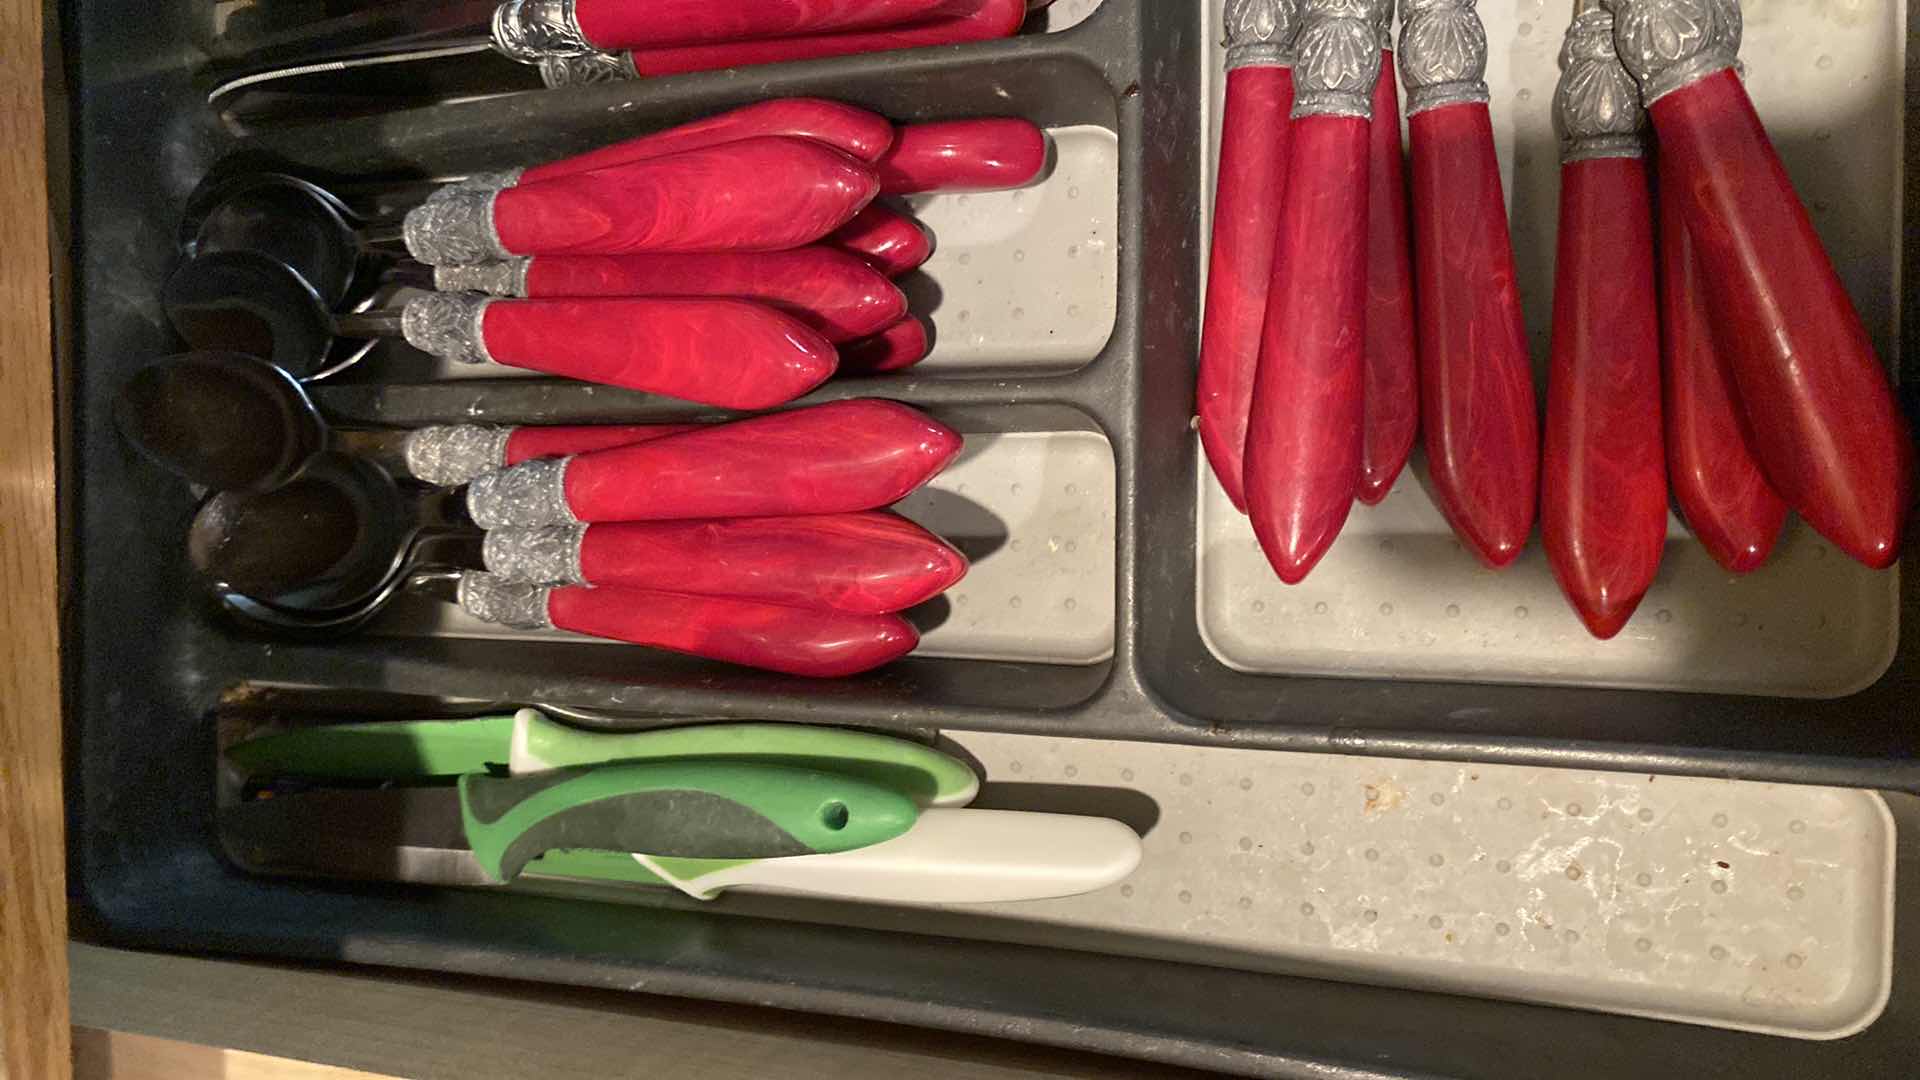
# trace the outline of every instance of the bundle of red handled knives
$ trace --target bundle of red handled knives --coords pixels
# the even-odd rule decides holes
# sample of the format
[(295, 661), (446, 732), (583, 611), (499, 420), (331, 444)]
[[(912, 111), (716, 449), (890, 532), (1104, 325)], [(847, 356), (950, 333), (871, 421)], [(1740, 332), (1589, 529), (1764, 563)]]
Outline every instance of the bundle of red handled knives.
[(1285, 583), (1303, 581), (1337, 538), (1355, 502), (1384, 499), (1423, 432), (1431, 492), (1464, 547), (1494, 570), (1512, 564), (1528, 542), (1538, 513), (1552, 572), (1591, 633), (1618, 635), (1655, 579), (1666, 539), (1669, 490), (1692, 533), (1728, 572), (1746, 573), (1765, 563), (1790, 509), (1847, 554), (1875, 569), (1893, 565), (1910, 505), (1913, 441), (1881, 365), (1737, 72), (1742, 22), (1738, 0), (1577, 0), (1554, 105), (1563, 161), (1552, 357), (1542, 432), (1484, 79), (1488, 44), (1474, 0), (1403, 0), (1397, 64), (1405, 80), (1412, 182), (1405, 187), (1390, 0), (1228, 0), (1228, 84), (1198, 389), (1199, 435), (1213, 471)]
[[(928, 351), (928, 334), (891, 278), (911, 272), (931, 254), (932, 238), (913, 218), (875, 202), (877, 196), (1019, 188), (1039, 178), (1051, 156), (1045, 132), (1025, 120), (984, 119), (900, 126), (856, 107), (818, 99), (777, 99), (631, 139), (566, 160), (462, 180), (437, 189), (387, 232), (405, 251), (383, 250), (380, 225), (361, 222), (327, 192), (294, 177), (222, 178), (187, 223), (186, 255), (163, 297), (171, 322), (195, 352), (153, 364), (122, 393), (120, 426), (149, 457), (212, 492), (189, 535), (189, 556), (230, 609), (279, 629), (357, 628), (403, 589), (437, 593), (485, 620), (520, 628), (558, 628), (804, 676), (847, 676), (893, 661), (918, 645), (918, 633), (898, 612), (936, 597), (965, 575), (966, 559), (916, 524), (879, 511), (921, 487), (960, 453), (960, 435), (906, 405), (862, 398), (724, 424), (512, 429), (480, 425), (330, 436), (304, 388), (345, 368), (329, 356), (335, 338), (394, 336), (443, 359), (515, 367), (744, 411), (788, 405), (841, 370), (867, 376), (912, 366)], [(381, 495), (392, 477), (415, 487), (466, 488), (457, 498), (401, 496)], [(337, 222), (345, 238), (312, 247), (290, 242), (315, 223)], [(419, 516), (398, 557), (375, 537)], [(270, 535), (290, 529), (339, 533), (338, 546)], [(422, 543), (452, 531), (472, 541), (428, 556)], [(385, 312), (366, 308), (396, 286), (405, 302)]]
[(607, 428), (426, 428), (409, 433), (403, 446), (407, 470), (416, 479), (445, 485), (468, 484), (463, 505), (473, 525), (485, 530), (481, 569), (461, 573), (452, 599), (476, 618), (519, 629), (557, 629), (808, 677), (844, 677), (891, 663), (919, 645), (918, 632), (899, 612), (937, 597), (963, 578), (968, 562), (957, 550), (908, 520), (879, 510), (912, 494), (947, 466), (963, 448), (959, 434), (906, 405), (862, 398), (716, 425)]
[(1002, 38), (1015, 34), (1031, 13), (1047, 7), (1053, 0), (834, 0), (824, 3), (796, 3), (792, 0), (678, 0), (640, 5), (614, 0), (512, 0), (502, 5), (494, 19), (494, 46), (512, 58), (541, 65), (547, 83), (555, 86), (617, 78), (639, 78)]

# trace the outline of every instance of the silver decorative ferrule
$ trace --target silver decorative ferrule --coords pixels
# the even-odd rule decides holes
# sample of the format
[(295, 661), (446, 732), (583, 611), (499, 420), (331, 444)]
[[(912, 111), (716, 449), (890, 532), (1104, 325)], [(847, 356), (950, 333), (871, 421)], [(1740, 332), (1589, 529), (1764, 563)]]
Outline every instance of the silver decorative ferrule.
[(415, 297), (407, 302), (402, 312), (401, 327), (405, 340), (414, 347), (435, 356), (460, 363), (478, 364), (493, 363), (484, 339), (483, 322), (487, 307), (493, 302), (492, 298), (474, 294), (436, 292)]
[(1228, 0), (1225, 7), (1226, 71), (1249, 67), (1291, 67), (1296, 59), (1295, 45), (1299, 23), (1298, 0)]
[(557, 585), (587, 585), (582, 568), (582, 552), (588, 526), (565, 527), (500, 529), (486, 533), (483, 545), (484, 562), (488, 571), (509, 582)]
[(404, 441), (403, 453), (408, 473), (415, 478), (429, 484), (452, 487), (467, 484), (477, 477), (502, 468), (506, 459), (507, 445), (512, 433), (512, 428), (486, 425), (449, 425), (423, 428), (411, 432)]
[(1649, 107), (1661, 98), (1710, 75), (1735, 67), (1744, 27), (1738, 0), (1609, 0), (1615, 19), (1615, 40), (1619, 58), (1640, 86), (1644, 103)]
[(521, 257), (504, 261), (463, 266), (443, 266), (434, 268), (435, 288), (444, 292), (481, 293), (497, 297), (522, 298), (527, 297), (527, 279), (532, 257)]
[(1386, 2), (1374, 5), (1374, 25), (1378, 46), (1384, 52), (1394, 50), (1393, 28), (1395, 17), (1395, 0), (1386, 0)]
[(485, 474), (472, 480), (467, 499), (469, 517), (484, 530), (580, 525), (568, 502), (565, 488), (567, 468), (572, 458), (534, 460), (514, 467)]
[(1488, 41), (1484, 25), (1477, 12), (1476, 0), (1403, 0), (1401, 28), (1397, 58), (1407, 95), (1408, 116), (1450, 105), (1488, 102), (1490, 97), (1485, 78), (1488, 56)]
[(538, 63), (547, 57), (580, 55), (597, 50), (586, 37), (578, 21), (574, 0), (509, 0), (496, 9), (493, 19), (493, 36), (496, 48), (505, 55), (523, 63)]
[(1647, 118), (1636, 83), (1620, 62), (1614, 44), (1614, 22), (1612, 14), (1594, 0), (1587, 0), (1567, 32), (1560, 58), (1562, 73), (1554, 98), (1554, 122), (1564, 163), (1603, 158), (1636, 158), (1644, 156)]
[(466, 192), (470, 191), (497, 192), (517, 186), (526, 171), (523, 167), (506, 170), (475, 173), (460, 180), (449, 183), (430, 196), (429, 200), (446, 197), (446, 192)]
[[(1726, 53), (1737, 57), (1743, 45), (1744, 29), (1744, 17), (1740, 0), (1715, 0), (1720, 20), (1716, 27), (1719, 38), (1718, 44)], [(1736, 67), (1744, 67), (1736, 61)]]
[(469, 614), (486, 622), (522, 630), (544, 630), (553, 628), (549, 610), (551, 588), (547, 586), (512, 583), (486, 573), (470, 572), (462, 575), (457, 590), (458, 602)]
[(430, 265), (464, 265), (508, 259), (513, 255), (501, 245), (494, 223), (494, 207), (499, 191), (451, 185), (437, 191), (422, 204), (408, 212), (404, 220), (404, 239), (409, 252), (415, 258)]
[(541, 60), (539, 67), (544, 84), (551, 89), (636, 80), (640, 77), (630, 53), (593, 52), (585, 55), (565, 57), (551, 57)]
[(1373, 96), (1382, 60), (1376, 29), (1379, 8), (1392, 0), (1300, 0), (1301, 23), (1295, 65), (1295, 103), (1292, 115), (1296, 119), (1318, 116), (1336, 116), (1371, 120)]

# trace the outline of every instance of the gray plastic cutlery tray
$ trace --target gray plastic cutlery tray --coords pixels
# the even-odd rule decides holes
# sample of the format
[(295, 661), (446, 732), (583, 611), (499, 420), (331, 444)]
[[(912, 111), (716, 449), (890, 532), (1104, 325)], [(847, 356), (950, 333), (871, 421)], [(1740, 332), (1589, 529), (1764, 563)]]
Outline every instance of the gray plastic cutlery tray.
[[(1190, 424), (1218, 67), (1217, 12), (1190, 0), (1063, 1), (1010, 41), (575, 88), (480, 96), (233, 136), (203, 106), (216, 3), (86, 0), (61, 7), (69, 109), (50, 157), (70, 256), (60, 360), (72, 868), (82, 928), (122, 944), (455, 971), (742, 1001), (963, 1029), (1219, 1068), (1313, 1075), (1666, 1075), (1899, 1075), (1920, 1034), (1904, 984), (1919, 938), (1900, 914), (1894, 1004), (1867, 1033), (1835, 1043), (1804, 1043), (1613, 1016), (1080, 951), (743, 917), (720, 908), (637, 910), (561, 898), (276, 882), (242, 875), (218, 854), (213, 819), (219, 715), (460, 716), (530, 703), (609, 725), (727, 717), (834, 723), (905, 732), (977, 731), (1744, 778), (1920, 792), (1920, 593), (1909, 575), (1879, 577), (1803, 612), (1750, 582), (1751, 607), (1671, 587), (1677, 629), (1623, 644), (1663, 677), (1618, 676), (1606, 663), (1538, 663), (1588, 645), (1517, 623), (1554, 618), (1547, 596), (1516, 606), (1509, 583), (1471, 570), (1419, 514), (1417, 465), (1394, 501), (1345, 538), (1312, 596), (1237, 577), (1245, 545), (1208, 491)], [(961, 590), (917, 615), (928, 644), (912, 658), (865, 677), (819, 684), (565, 637), (494, 635), (433, 608), (399, 606), (360, 638), (323, 643), (271, 637), (227, 621), (193, 585), (181, 547), (195, 495), (138, 459), (112, 429), (110, 399), (136, 366), (176, 348), (155, 297), (177, 255), (175, 225), (192, 190), (219, 161), (278, 167), (368, 200), (387, 186), (544, 159), (757, 99), (797, 93), (841, 98), (903, 121), (1013, 113), (1049, 128), (1056, 150), (1047, 178), (1022, 192), (915, 200), (942, 247), (907, 290), (937, 331), (932, 359), (889, 379), (833, 381), (810, 401), (878, 394), (924, 407), (969, 435), (968, 455), (903, 511), (953, 536), (977, 563)], [(673, 401), (544, 379), (446, 371), (405, 349), (382, 349), (315, 397), (342, 424), (633, 422), (690, 415)], [(1525, 0), (1487, 17), (1496, 37), (1495, 107), (1525, 266), (1550, 267), (1552, 174), (1542, 92), (1528, 91), (1565, 15)], [(1880, 178), (1910, 176), (1887, 124), (1905, 128), (1906, 52), (1883, 40), (1878, 92), (1822, 127), (1806, 105), (1774, 128), (1795, 177), (1810, 183), (1860, 139)], [(1913, 243), (1897, 226), (1912, 197), (1905, 178), (1841, 189), (1815, 216), (1851, 277), (1912, 269)], [(1804, 678), (1736, 681), (1726, 666), (1766, 658), (1765, 621), (1792, 615), (1834, 630)], [(1915, 309), (1869, 298), (1862, 304), (1888, 357)], [(1784, 583), (1827, 554), (1797, 535), (1784, 551)], [(1903, 3), (1852, 12), (1912, 37)], [(1706, 572), (1676, 535), (1669, 574)], [(1901, 830), (1902, 878), (1915, 841)]]

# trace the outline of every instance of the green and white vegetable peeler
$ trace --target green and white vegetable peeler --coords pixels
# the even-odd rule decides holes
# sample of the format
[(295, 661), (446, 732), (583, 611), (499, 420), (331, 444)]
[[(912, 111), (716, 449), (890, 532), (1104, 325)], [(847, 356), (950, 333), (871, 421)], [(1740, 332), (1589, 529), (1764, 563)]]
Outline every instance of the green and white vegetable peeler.
[(244, 804), (221, 814), (222, 837), (235, 860), (253, 870), (450, 885), (494, 885), (523, 876), (669, 886), (703, 900), (731, 888), (769, 889), (823, 896), (907, 903), (960, 903), (1050, 898), (1097, 890), (1125, 878), (1140, 861), (1141, 843), (1129, 827), (1107, 819), (1027, 812), (919, 808), (912, 799), (881, 784), (848, 774), (736, 761), (679, 760), (594, 766), (513, 778), (467, 775), (456, 786), (288, 794)]
[(722, 762), (677, 761), (626, 763), (554, 771), (527, 777), (463, 776), (455, 786), (281, 795), (241, 805), (223, 815), (222, 825), (240, 858), (300, 867), (309, 859), (317, 870), (407, 877), (411, 859), (430, 852), (436, 878), (464, 883), (506, 883), (548, 852), (564, 850), (648, 851), (667, 857), (744, 860), (839, 852), (872, 845), (907, 833), (920, 815), (914, 801), (890, 788), (836, 773)]
[(871, 733), (804, 725), (749, 723), (692, 726), (628, 733), (592, 732), (557, 723), (535, 709), (523, 709), (514, 715), (474, 719), (352, 724), (310, 728), (257, 738), (229, 748), (227, 758), (250, 776), (291, 775), (323, 780), (416, 780), (457, 777), (504, 765), (515, 775), (618, 761), (701, 759), (817, 769), (863, 778), (907, 794), (924, 807), (960, 807), (972, 802), (980, 782), (966, 762), (914, 742)]

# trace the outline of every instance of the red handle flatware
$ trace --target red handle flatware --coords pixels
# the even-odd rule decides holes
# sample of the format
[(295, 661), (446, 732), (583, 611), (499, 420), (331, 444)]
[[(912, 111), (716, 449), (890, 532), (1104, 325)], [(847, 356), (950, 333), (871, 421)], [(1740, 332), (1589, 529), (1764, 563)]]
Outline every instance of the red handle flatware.
[(730, 297), (761, 301), (795, 316), (834, 343), (851, 341), (881, 331), (907, 315), (907, 297), (883, 275), (853, 255), (822, 245), (779, 252), (659, 253), (618, 256), (530, 256), (506, 262), (435, 269), (436, 286), (443, 291), (476, 291), (498, 296), (544, 299), (602, 297)]
[[(1657, 170), (1665, 425), (1670, 487), (1683, 518), (1713, 559), (1732, 573), (1748, 573), (1764, 564), (1775, 546), (1789, 508), (1769, 484), (1750, 447), (1752, 437), (1714, 328), (1701, 272), (1681, 210), (1682, 196), (1671, 189), (1671, 170)], [(1732, 18), (1721, 26), (1731, 52), (1737, 56), (1742, 28), (1737, 8), (1729, 8)]]
[(1363, 440), (1370, 114), (1380, 58), (1373, 13), (1382, 0), (1303, 0), (1295, 70), (1296, 100), (1272, 286), (1250, 418), (1245, 473), (1249, 513), (1259, 541), (1283, 583), (1302, 581), (1333, 544), (1352, 509), (1360, 479)]
[(783, 249), (811, 243), (845, 224), (874, 198), (879, 184), (868, 167), (825, 145), (789, 137), (757, 137), (495, 191), (457, 184), (442, 190), (406, 216), (406, 243), (413, 256), (432, 265), (461, 265), (535, 254), (602, 254)]
[(656, 76), (892, 50), (954, 44), (1008, 37), (1017, 32), (1033, 6), (1026, 0), (973, 0), (962, 14), (892, 28), (718, 44), (632, 50), (625, 57), (627, 70), (637, 77)]
[(483, 528), (556, 526), (600, 522), (802, 515), (864, 511), (890, 505), (924, 484), (954, 459), (963, 446), (959, 434), (910, 407), (891, 402), (865, 399), (833, 403), (723, 424), (640, 445), (616, 448), (556, 461), (534, 461), (475, 480), (467, 496), (470, 516)]
[(837, 354), (827, 340), (798, 319), (763, 304), (731, 299), (608, 298), (581, 300), (510, 300), (455, 293), (434, 293), (409, 301), (401, 323), (407, 342), (424, 351), (459, 362), (500, 364), (593, 383), (634, 389), (725, 408), (762, 409), (789, 402), (822, 384), (837, 368)]
[(1407, 194), (1403, 157), (1402, 124), (1392, 42), (1392, 4), (1380, 6), (1379, 37), (1383, 60), (1374, 96), (1370, 139), (1365, 424), (1361, 482), (1358, 497), (1367, 504), (1378, 504), (1390, 493), (1411, 453), (1419, 427), (1419, 390)]
[(1712, 322), (1698, 263), (1680, 209), (1680, 196), (1667, 190), (1671, 181), (1662, 173), (1659, 209), (1666, 436), (1670, 482), (1679, 509), (1694, 535), (1719, 564), (1734, 574), (1751, 572), (1767, 562), (1789, 513), (1786, 504), (1769, 484), (1750, 448), (1750, 438)]
[(1660, 339), (1656, 298), (1652, 202), (1644, 154), (1644, 115), (1634, 83), (1614, 53), (1612, 16), (1597, 3), (1584, 4), (1567, 35), (1555, 108), (1563, 161), (1553, 341), (1541, 493), (1542, 530), (1549, 563), (1564, 593), (1595, 638), (1610, 639), (1621, 631), (1654, 581), (1664, 548), (1668, 507), (1661, 414)]
[(445, 425), (422, 428), (407, 433), (400, 448), (406, 474), (425, 483), (447, 486), (461, 486), (486, 473), (541, 458), (560, 457), (607, 448), (640, 443), (698, 429), (699, 425), (614, 425), (509, 427), (489, 425)]
[(882, 511), (838, 515), (600, 524), (589, 526), (494, 530), (486, 535), (484, 550), (487, 570), (512, 581), (545, 584), (633, 587), (869, 614), (899, 612), (940, 595), (964, 577), (968, 562), (957, 550), (912, 522)]
[(548, 426), (532, 426), (511, 428), (500, 467), (510, 467), (527, 461), (568, 456), (603, 449), (637, 444), (701, 429), (703, 424), (660, 424), (656, 425), (601, 425), (574, 427)]
[(828, 145), (868, 164), (878, 159), (892, 144), (895, 129), (884, 117), (858, 107), (820, 98), (784, 98), (757, 103), (662, 131), (623, 140), (589, 152), (510, 173), (490, 174), (475, 178), (497, 188), (535, 182), (731, 143), (752, 137), (783, 136), (802, 138)]
[(1896, 561), (1911, 497), (1913, 443), (1874, 348), (1735, 70), (1738, 4), (1705, 0), (1617, 0), (1619, 54), (1640, 84), (1658, 137), (1661, 160), (1691, 237), (1718, 335), (1753, 435), (1751, 447), (1775, 490), (1822, 535), (1865, 565), (1881, 569)]
[(1294, 98), (1294, 39), (1297, 28), (1297, 0), (1232, 0), (1226, 8), (1227, 70), (1209, 272), (1197, 387), (1197, 411), (1202, 445), (1212, 470), (1235, 507), (1245, 512), (1247, 504), (1244, 475), (1248, 423), (1272, 281)]
[(841, 348), (839, 373), (847, 375), (877, 375), (906, 369), (916, 365), (929, 354), (931, 343), (928, 328), (920, 318), (910, 315), (874, 336), (851, 343)]
[(898, 128), (893, 144), (873, 165), (884, 195), (902, 195), (938, 192), (972, 192), (1020, 188), (1032, 182), (1041, 174), (1048, 157), (1048, 138), (1036, 124), (1018, 118), (984, 118), (955, 121), (904, 125)]
[(916, 630), (898, 615), (869, 615), (791, 607), (720, 597), (703, 597), (632, 588), (553, 587), (510, 583), (488, 574), (470, 573), (461, 579), (457, 596), (462, 607), (480, 619), (519, 629), (557, 629), (793, 675), (820, 678), (846, 677), (876, 668), (904, 656), (919, 644)]
[(869, 205), (844, 226), (827, 236), (821, 243), (854, 254), (888, 277), (896, 278), (921, 267), (933, 253), (934, 241), (929, 231), (915, 220), (878, 203)]
[(1484, 82), (1487, 40), (1473, 0), (1428, 0), (1405, 14), (1398, 58), (1408, 93), (1414, 233), (1414, 281), (1418, 320), (1422, 423), (1432, 485), (1440, 508), (1465, 546), (1490, 567), (1503, 567), (1517, 558), (1530, 537), (1537, 506), (1539, 450), (1537, 403), (1517, 288), (1514, 259)]
[[(504, 5), (496, 16), (497, 38), (504, 43), (547, 42), (552, 32), (573, 48), (606, 51), (787, 37), (896, 26), (949, 15), (968, 6), (969, 0), (723, 0), (572, 0), (563, 4), (548, 0), (515, 0)], [(504, 45), (509, 55), (538, 59), (542, 51)]]

